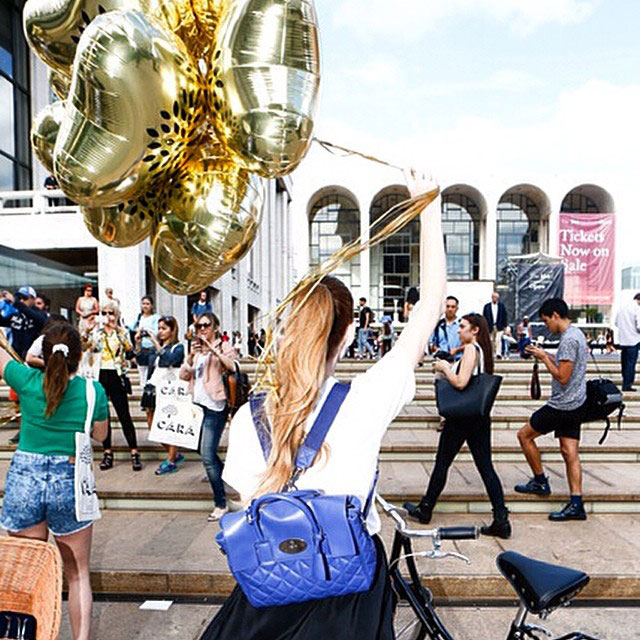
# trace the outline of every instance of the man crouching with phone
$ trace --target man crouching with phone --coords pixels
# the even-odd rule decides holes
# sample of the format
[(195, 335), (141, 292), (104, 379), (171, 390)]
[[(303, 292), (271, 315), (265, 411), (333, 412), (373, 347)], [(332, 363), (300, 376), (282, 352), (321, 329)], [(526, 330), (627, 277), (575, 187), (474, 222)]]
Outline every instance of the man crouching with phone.
[(514, 486), (516, 492), (547, 496), (551, 494), (548, 477), (544, 474), (540, 453), (535, 440), (542, 435), (553, 431), (560, 442), (560, 449), (565, 463), (571, 499), (561, 511), (548, 514), (551, 521), (586, 520), (582, 497), (582, 473), (578, 450), (586, 399), (586, 371), (588, 348), (584, 334), (570, 323), (567, 303), (556, 297), (545, 301), (540, 309), (540, 316), (549, 331), (561, 337), (555, 359), (538, 345), (528, 345), (525, 350), (544, 364), (552, 377), (552, 391), (548, 403), (533, 413), (526, 425), (519, 430), (518, 439), (528, 463), (535, 475), (527, 483)]

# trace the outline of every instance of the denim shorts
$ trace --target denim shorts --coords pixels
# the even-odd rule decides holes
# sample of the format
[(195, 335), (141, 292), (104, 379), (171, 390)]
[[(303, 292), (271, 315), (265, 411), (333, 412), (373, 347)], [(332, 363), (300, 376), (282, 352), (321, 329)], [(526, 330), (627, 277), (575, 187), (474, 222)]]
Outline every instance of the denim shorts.
[(45, 522), (52, 533), (57, 536), (69, 535), (90, 526), (94, 521), (78, 521), (75, 516), (74, 473), (74, 465), (69, 462), (68, 456), (54, 456), (25, 452), (17, 450), (14, 455), (6, 478), (0, 525), (10, 532), (15, 533)]

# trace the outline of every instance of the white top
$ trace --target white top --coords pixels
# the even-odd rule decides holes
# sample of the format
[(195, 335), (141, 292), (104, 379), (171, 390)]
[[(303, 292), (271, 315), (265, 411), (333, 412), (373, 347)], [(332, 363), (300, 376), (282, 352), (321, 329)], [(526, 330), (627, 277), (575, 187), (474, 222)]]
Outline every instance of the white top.
[[(329, 449), (328, 459), (323, 458), (301, 476), (297, 483), (297, 489), (317, 489), (331, 495), (349, 494), (359, 497), (363, 508), (374, 478), (381, 442), (386, 430), (405, 404), (413, 399), (415, 392), (415, 377), (413, 363), (404, 351), (396, 348), (352, 381), (351, 388), (327, 434), (325, 441)], [(229, 442), (222, 479), (238, 491), (245, 502), (252, 497), (266, 468), (264, 457), (252, 418), (249, 403), (245, 403), (238, 411), (230, 425)], [(318, 401), (307, 421), (306, 432), (310, 429), (330, 390), (338, 380), (331, 376), (324, 384)], [(372, 535), (382, 528), (375, 507), (370, 510), (367, 520), (367, 528)]]
[(194, 379), (193, 402), (203, 406), (213, 411), (223, 411), (226, 406), (226, 400), (215, 400), (210, 397), (204, 385), (204, 372), (211, 354), (197, 354), (195, 358), (193, 367), (194, 371)]
[(42, 359), (43, 357), (43, 348), (44, 334), (36, 338), (29, 349), (27, 353), (35, 357)]
[(620, 309), (616, 317), (616, 325), (618, 329), (618, 343), (622, 346), (634, 346), (640, 342), (640, 306), (634, 299), (631, 303)]
[(491, 306), (493, 321), (494, 325), (495, 324), (497, 323), (498, 313), (498, 303), (493, 303), (492, 301)]

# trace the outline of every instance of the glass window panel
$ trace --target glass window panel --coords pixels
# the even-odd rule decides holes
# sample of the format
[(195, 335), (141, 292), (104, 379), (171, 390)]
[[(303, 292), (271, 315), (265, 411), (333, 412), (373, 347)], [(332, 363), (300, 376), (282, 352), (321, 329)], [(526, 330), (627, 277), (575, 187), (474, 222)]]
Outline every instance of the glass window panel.
[(14, 190), (14, 163), (3, 155), (0, 155), (0, 190)]
[(12, 56), (4, 47), (0, 47), (0, 70), (10, 77), (14, 76), (13, 75), (13, 60)]
[(2, 105), (2, 117), (0, 129), (0, 149), (9, 155), (13, 156), (15, 151), (14, 138), (14, 109), (13, 86), (6, 78), (0, 76), (0, 105)]
[(409, 273), (410, 269), (410, 255), (401, 255), (396, 257), (396, 273)]

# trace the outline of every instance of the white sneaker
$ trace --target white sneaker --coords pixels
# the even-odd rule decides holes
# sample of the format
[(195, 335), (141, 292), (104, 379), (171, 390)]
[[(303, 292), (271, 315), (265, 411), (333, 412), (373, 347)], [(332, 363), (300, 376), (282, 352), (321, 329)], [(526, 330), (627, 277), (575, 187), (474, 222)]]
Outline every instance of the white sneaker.
[(215, 507), (213, 511), (208, 515), (207, 520), (210, 522), (214, 522), (219, 520), (228, 512), (228, 508)]

